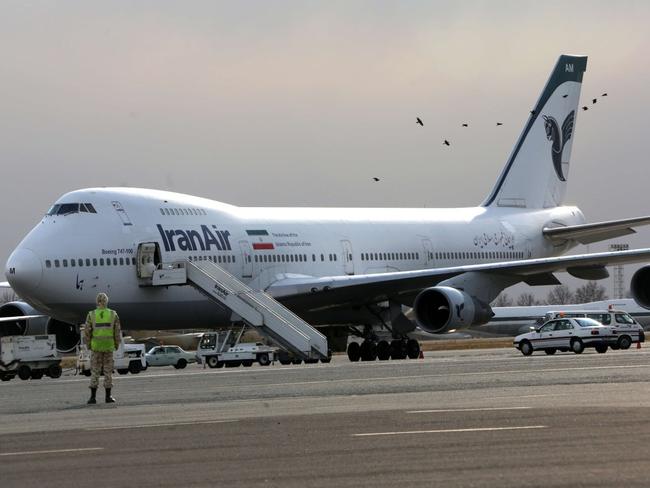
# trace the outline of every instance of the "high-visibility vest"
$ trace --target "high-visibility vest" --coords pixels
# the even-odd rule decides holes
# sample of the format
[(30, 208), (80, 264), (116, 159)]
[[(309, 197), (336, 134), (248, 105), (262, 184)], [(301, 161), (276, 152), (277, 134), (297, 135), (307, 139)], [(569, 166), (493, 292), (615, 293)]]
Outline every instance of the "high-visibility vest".
[(99, 352), (112, 352), (115, 350), (114, 331), (115, 313), (113, 310), (106, 308), (99, 308), (90, 313), (93, 326), (91, 341), (91, 350)]

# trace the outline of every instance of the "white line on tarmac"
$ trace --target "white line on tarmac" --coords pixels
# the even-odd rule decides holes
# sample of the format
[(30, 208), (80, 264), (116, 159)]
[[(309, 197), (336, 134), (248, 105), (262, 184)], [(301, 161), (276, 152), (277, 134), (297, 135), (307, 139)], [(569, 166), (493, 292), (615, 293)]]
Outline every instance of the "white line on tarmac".
[(351, 434), (352, 437), (388, 436), (401, 435), (426, 434), (433, 433), (455, 433), (478, 432), (503, 431), (512, 430), (542, 429), (547, 428), (547, 426), (539, 425), (534, 426), (504, 427), (472, 428), (462, 429), (429, 430), (413, 431), (380, 432), (376, 433), (369, 433)]
[(0, 457), (16, 456), (38, 454), (64, 453), (77, 452), (96, 451), (105, 449), (102, 447), (95, 447), (91, 448), (82, 448), (68, 449), (50, 450), (30, 451), (16, 452), (4, 453), (0, 453)]
[(464, 412), (491, 411), (516, 410), (523, 410), (533, 408), (526, 406), (520, 406), (518, 407), (497, 407), (475, 408), (444, 409), (419, 410), (407, 411), (404, 413), (411, 414), (434, 413)]
[(240, 421), (237, 419), (231, 419), (227, 420), (202, 421), (190, 422), (177, 422), (169, 423), (147, 424), (120, 426), (107, 427), (89, 428), (83, 429), (86, 431), (100, 431), (115, 430), (126, 429), (149, 428), (158, 427), (179, 426), (188, 425), (209, 424), (230, 423)]

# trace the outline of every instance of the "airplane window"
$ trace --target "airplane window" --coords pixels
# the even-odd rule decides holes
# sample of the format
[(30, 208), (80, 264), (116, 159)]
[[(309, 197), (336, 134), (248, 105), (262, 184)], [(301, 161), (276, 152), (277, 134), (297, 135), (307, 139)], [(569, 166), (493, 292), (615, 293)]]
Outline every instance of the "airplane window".
[(52, 215), (56, 215), (60, 206), (59, 204), (55, 204), (57, 205), (53, 205), (48, 211), (46, 215), (50, 216)]
[(71, 259), (70, 261), (71, 267), (75, 267), (76, 266), (76, 262), (75, 259)]
[(83, 259), (78, 259), (78, 263), (77, 263), (79, 267), (83, 267), (84, 263), (83, 264)]
[(118, 263), (118, 262), (117, 258), (113, 258), (113, 265), (115, 265), (115, 267)]
[(106, 265), (109, 266), (111, 265), (111, 260), (112, 259), (108, 258), (106, 260)]
[(62, 263), (63, 265), (63, 267), (67, 267), (68, 266), (68, 262), (67, 259), (63, 259)]
[(312, 261), (314, 262), (316, 261), (316, 257), (315, 254), (312, 254)]
[(86, 204), (81, 203), (79, 207), (80, 212), (83, 212), (87, 213), (88, 211), (85, 205)]
[(136, 258), (131, 258), (131, 264), (135, 266), (136, 264)]
[(256, 254), (254, 257), (254, 261), (257, 262), (258, 262), (258, 257)]
[(79, 212), (79, 204), (77, 203), (70, 203), (66, 204), (61, 204), (57, 212), (57, 215), (66, 215)]
[(165, 215), (164, 212), (165, 211), (161, 208), (160, 209), (159, 208), (161, 215)]
[(102, 258), (100, 258), (99, 261), (100, 266), (104, 266), (104, 259)]
[(98, 262), (96, 258), (93, 258), (92, 263), (93, 261), (93, 266), (97, 266), (98, 264)]
[(333, 255), (334, 261), (337, 261), (337, 255), (335, 254)]
[(60, 262), (57, 258), (54, 262), (56, 268), (60, 267)]
[(418, 259), (419, 259), (419, 253), (416, 252), (415, 254), (415, 258)]
[(124, 264), (124, 260), (123, 258), (119, 258), (119, 263), (122, 267)]
[(52, 264), (50, 260), (47, 260), (45, 261), (46, 265), (47, 268), (51, 268)]
[(233, 254), (232, 259), (232, 263), (235, 263), (236, 262), (236, 258)]
[(162, 209), (164, 210), (165, 215), (169, 215), (169, 210), (166, 208)]
[(91, 203), (85, 203), (85, 205), (87, 208), (89, 213), (97, 213), (94, 207)]

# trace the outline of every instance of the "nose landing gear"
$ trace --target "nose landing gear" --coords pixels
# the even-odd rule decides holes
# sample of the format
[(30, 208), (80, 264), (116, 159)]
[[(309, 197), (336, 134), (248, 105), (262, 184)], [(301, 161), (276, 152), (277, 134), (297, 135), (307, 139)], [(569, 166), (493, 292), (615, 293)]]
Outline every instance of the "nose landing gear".
[(418, 341), (414, 339), (394, 339), (390, 344), (384, 340), (378, 341), (371, 339), (365, 339), (362, 343), (352, 342), (348, 345), (347, 352), (348, 357), (351, 362), (366, 361), (373, 361), (377, 359), (384, 361), (389, 359), (398, 360), (409, 358), (410, 359), (417, 359), (420, 354), (420, 346)]

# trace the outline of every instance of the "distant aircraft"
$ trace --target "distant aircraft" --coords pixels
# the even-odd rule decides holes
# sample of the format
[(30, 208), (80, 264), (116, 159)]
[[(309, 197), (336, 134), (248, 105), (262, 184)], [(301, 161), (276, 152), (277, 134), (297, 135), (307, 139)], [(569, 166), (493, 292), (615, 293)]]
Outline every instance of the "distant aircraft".
[[(61, 323), (79, 324), (93, 305), (97, 291), (108, 292), (111, 306), (119, 312), (123, 328), (154, 329), (211, 328), (243, 319), (224, 303), (247, 294), (282, 318), (294, 313), (326, 334), (332, 349), (344, 348), (350, 335), (363, 337), (363, 343), (347, 348), (350, 360), (418, 357), (419, 344), (407, 336), (416, 326), (403, 314), (411, 308), (418, 327), (435, 335), (489, 322), (494, 313), (489, 305), (503, 289), (520, 282), (536, 285), (559, 284), (554, 272), (565, 271), (580, 279), (600, 279), (607, 276), (606, 265), (644, 262), (650, 258), (650, 249), (560, 256), (573, 247), (634, 233), (633, 227), (650, 223), (650, 217), (587, 224), (580, 208), (564, 205), (575, 122), (586, 57), (561, 55), (492, 191), (480, 206), (467, 208), (244, 208), (179, 193), (133, 188), (88, 188), (64, 194), (11, 254), (4, 271), (11, 286), (31, 307)], [(156, 286), (174, 272), (198, 267), (221, 277), (225, 269), (232, 277), (229, 287), (214, 277), (214, 288), (204, 287), (202, 293), (190, 286)], [(636, 271), (630, 289), (639, 303), (650, 306), (650, 266)], [(377, 340), (376, 329), (390, 330), (392, 342)], [(0, 308), (0, 316), (18, 308)], [(475, 168), (466, 168), (468, 179), (473, 177)], [(432, 190), (443, 181), (434, 180)]]

